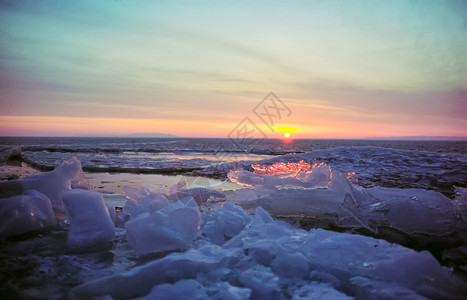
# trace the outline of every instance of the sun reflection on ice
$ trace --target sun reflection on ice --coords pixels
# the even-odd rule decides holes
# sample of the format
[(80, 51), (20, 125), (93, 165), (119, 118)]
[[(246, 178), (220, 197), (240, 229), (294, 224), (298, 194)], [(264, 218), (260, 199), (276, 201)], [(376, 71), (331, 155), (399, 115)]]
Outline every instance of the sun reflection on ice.
[[(233, 182), (243, 186), (254, 187), (258, 186), (276, 188), (302, 188), (315, 189), (328, 188), (332, 186), (335, 175), (331, 167), (324, 162), (307, 162), (303, 160), (297, 162), (276, 162), (271, 164), (251, 163), (252, 173), (246, 170), (238, 169), (231, 170), (228, 174), (229, 179)], [(352, 172), (341, 174), (350, 179), (356, 180), (356, 172)]]

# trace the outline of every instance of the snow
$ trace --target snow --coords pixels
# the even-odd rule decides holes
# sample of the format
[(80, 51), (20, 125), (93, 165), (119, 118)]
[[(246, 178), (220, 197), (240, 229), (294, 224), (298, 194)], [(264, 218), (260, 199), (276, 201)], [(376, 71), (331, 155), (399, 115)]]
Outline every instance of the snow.
[(101, 193), (77, 189), (63, 193), (62, 198), (70, 219), (70, 227), (68, 235), (68, 247), (73, 250), (84, 250), (88, 251), (95, 248), (100, 248), (111, 242), (115, 235), (115, 228), (110, 216), (109, 212), (105, 204)]
[(45, 228), (56, 224), (57, 222), (53, 212), (51, 202), (45, 195), (33, 190), (28, 190), (24, 194), (8, 198), (0, 199), (0, 238), (13, 236)]

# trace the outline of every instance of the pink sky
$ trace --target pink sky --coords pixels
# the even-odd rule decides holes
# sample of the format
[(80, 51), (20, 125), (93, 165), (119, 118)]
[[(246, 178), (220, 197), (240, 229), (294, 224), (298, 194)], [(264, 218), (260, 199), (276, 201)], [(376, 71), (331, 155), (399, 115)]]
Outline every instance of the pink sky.
[(277, 126), (296, 127), (295, 138), (356, 138), (390, 136), (467, 136), (467, 51), (465, 3), (436, 1), (410, 2), (392, 2), (328, 1), (281, 3), (206, 2), (200, 1), (184, 4), (153, 1), (83, 1), (61, 6), (47, 1), (11, 1), (0, 4), (0, 37), (2, 44), (0, 54), (0, 136), (69, 136), (122, 134), (152, 132), (168, 133), (184, 137), (225, 137), (246, 117), (250, 117), (255, 124), (270, 137), (278, 137), (283, 133), (270, 131), (253, 113), (254, 109), (271, 90), (290, 108), (290, 116), (276, 120)]

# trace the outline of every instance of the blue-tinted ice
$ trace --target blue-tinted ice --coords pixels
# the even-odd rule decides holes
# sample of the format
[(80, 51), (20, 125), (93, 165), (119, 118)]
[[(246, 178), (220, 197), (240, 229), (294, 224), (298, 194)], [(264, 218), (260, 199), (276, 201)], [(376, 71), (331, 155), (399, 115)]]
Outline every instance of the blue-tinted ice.
[[(206, 189), (184, 190), (176, 188), (168, 194), (152, 193), (144, 189), (127, 189), (126, 206), (117, 212), (114, 207), (105, 204), (100, 193), (71, 188), (71, 180), (82, 174), (79, 161), (71, 160), (51, 172), (20, 180), (2, 189), (12, 188), (11, 193), (21, 193), (0, 200), (0, 212), (16, 211), (21, 212), (1, 220), (1, 236), (13, 238), (4, 242), (2, 257), (15, 250), (35, 266), (25, 278), (12, 280), (0, 288), (1, 293), (17, 293), (22, 297), (45, 296), (54, 277), (57, 293), (47, 294), (51, 299), (65, 296), (79, 299), (106, 296), (119, 299), (144, 297), (148, 299), (159, 297), (213, 299), (300, 299), (329, 297), (335, 299), (372, 299), (387, 298), (408, 299), (439, 298), (462, 299), (467, 292), (464, 279), (445, 267), (428, 251), (417, 252), (398, 244), (409, 245), (421, 250), (437, 246), (441, 248), (438, 259), (460, 262), (456, 267), (462, 271), (466, 246), (466, 189), (458, 189), (459, 194), (453, 201), (437, 191), (377, 187), (365, 188), (354, 185), (344, 174), (320, 163), (310, 170), (297, 172), (290, 176), (285, 173), (273, 175), (254, 173), (248, 166), (233, 168), (228, 176), (249, 188), (223, 193)], [(43, 216), (39, 223), (23, 222), (28, 212)], [(24, 238), (17, 237), (39, 229), (41, 233)], [(307, 158), (302, 156), (287, 159), (294, 163)], [(60, 270), (73, 276), (67, 279), (59, 276)], [(43, 249), (45, 241), (52, 243), (52, 249)], [(13, 284), (17, 283), (31, 288), (20, 290)], [(277, 219), (303, 223), (301, 227)], [(29, 252), (31, 245), (37, 252)]]

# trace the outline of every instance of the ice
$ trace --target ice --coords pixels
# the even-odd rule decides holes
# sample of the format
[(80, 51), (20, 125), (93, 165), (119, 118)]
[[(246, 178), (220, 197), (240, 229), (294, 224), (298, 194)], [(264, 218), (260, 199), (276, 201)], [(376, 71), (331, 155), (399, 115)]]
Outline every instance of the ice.
[[(121, 172), (126, 173), (130, 172), (137, 173), (172, 173), (176, 174), (189, 172), (200, 169), (206, 166), (207, 161), (203, 159), (188, 159), (168, 158), (163, 156), (159, 157), (153, 153), (144, 153), (140, 151), (131, 153), (126, 153), (117, 149), (106, 152), (97, 153), (84, 149), (80, 152), (72, 149), (54, 149), (54, 151), (33, 151), (27, 148), (21, 153), (24, 161), (43, 170), (48, 170), (53, 169), (63, 161), (69, 159), (71, 153), (78, 152), (78, 156), (86, 172)], [(65, 150), (64, 152), (56, 151), (58, 150)]]
[(146, 212), (140, 212), (136, 214), (134, 212), (139, 210), (139, 205), (135, 207), (129, 221), (125, 225), (129, 242), (139, 255), (176, 250), (184, 250), (189, 248), (193, 241), (201, 225), (201, 220), (199, 210), (195, 200), (191, 197), (185, 198), (177, 202), (171, 203), (166, 202), (162, 208), (158, 209), (162, 198), (158, 197), (149, 197), (145, 199), (151, 199), (156, 201), (147, 201), (142, 204), (147, 206), (147, 202), (157, 205), (148, 205), (152, 208)]
[(396, 149), (403, 145), (390, 142), (388, 147), (363, 146), (325, 147), (328, 149), (319, 149), (304, 153), (286, 155), (263, 161), (264, 165), (279, 162), (299, 162), (300, 160), (325, 162), (332, 167), (333, 171), (354, 173), (353, 182), (365, 187), (383, 186), (384, 187), (415, 188), (439, 191), (450, 198), (454, 198), (454, 186), (465, 186), (465, 166), (467, 159), (465, 152), (465, 144), (449, 145), (442, 143), (425, 144), (419, 143), (407, 143), (408, 149)]
[(43, 194), (30, 189), (23, 194), (9, 198), (0, 199), (0, 238), (3, 238), (25, 233), (36, 230), (42, 229), (56, 224), (57, 222), (53, 212), (50, 200)]
[(54, 170), (50, 172), (36, 174), (25, 178), (4, 183), (1, 183), (0, 187), (1, 193), (20, 194), (24, 191), (31, 190), (35, 190), (47, 196), (52, 204), (53, 209), (57, 218), (62, 219), (66, 219), (67, 215), (61, 198), (61, 194), (67, 191), (71, 190), (71, 181), (82, 174), (81, 164), (78, 160), (74, 158), (64, 162)]
[(299, 288), (294, 291), (292, 298), (294, 300), (320, 299), (335, 300), (346, 300), (355, 299), (352, 297), (350, 297), (345, 294), (338, 291), (328, 284), (318, 283), (310, 283)]
[(387, 223), (392, 228), (409, 234), (414, 237), (430, 235), (432, 240), (435, 237), (447, 237), (457, 231), (458, 213), (451, 200), (437, 192), (417, 189), (391, 189), (378, 187), (365, 190), (371, 198), (368, 203), (363, 204), (372, 208), (368, 211), (368, 217), (372, 219), (373, 226), (380, 228), (385, 227)]
[[(129, 220), (125, 225), (129, 242), (139, 255), (177, 250), (184, 250), (189, 248), (201, 227), (201, 218), (199, 206), (204, 206), (211, 197), (225, 197), (223, 193), (205, 188), (180, 189), (176, 186), (171, 189), (172, 193), (168, 195), (150, 192), (146, 189), (124, 188), (128, 199), (124, 209), (129, 215)], [(231, 210), (223, 210), (222, 218), (214, 211), (209, 215), (203, 215), (207, 225), (204, 232), (206, 237), (220, 244), (225, 238), (233, 236), (242, 229), (241, 220), (247, 219), (245, 211), (236, 209), (233, 204), (227, 206)], [(223, 227), (223, 232), (218, 230)]]
[(251, 267), (240, 273), (238, 280), (244, 286), (252, 290), (252, 297), (256, 299), (266, 299), (279, 298), (280, 293), (279, 282), (279, 277), (275, 275), (269, 267), (265, 267), (261, 265), (255, 265)]
[[(288, 172), (281, 170), (275, 170), (279, 173), (275, 173), (269, 170), (258, 173), (257, 170), (253, 173), (243, 169), (236, 168), (230, 171), (227, 175), (230, 180), (242, 185), (251, 187), (274, 188), (289, 188), (293, 187), (314, 188), (324, 188), (328, 186), (331, 180), (331, 171), (328, 165), (322, 164), (310, 170), (303, 172), (299, 169), (288, 170)], [(291, 163), (300, 168), (300, 163), (297, 164)], [(251, 165), (254, 169), (255, 164)], [(282, 165), (282, 162), (277, 164)]]
[(191, 249), (182, 253), (174, 253), (163, 258), (132, 269), (132, 270), (126, 273), (113, 275), (85, 283), (77, 287), (72, 289), (71, 294), (79, 298), (86, 298), (109, 295), (117, 299), (121, 299), (145, 296), (150, 292), (153, 286), (170, 282), (175, 282), (184, 279), (193, 279), (200, 275), (226, 266), (231, 257), (234, 255), (233, 251), (225, 250), (218, 246), (214, 245), (206, 245), (198, 249)]
[[(451, 248), (467, 244), (466, 223), (467, 218), (462, 189), (458, 189), (459, 197), (454, 202), (438, 192), (419, 189), (404, 189), (377, 187), (363, 188), (355, 186), (340, 172), (332, 171), (328, 174), (323, 170), (331, 170), (318, 163), (309, 163), (310, 169), (306, 169), (304, 160), (297, 163), (277, 163), (267, 166), (256, 166), (255, 172), (260, 168), (262, 175), (245, 170), (233, 170), (229, 175), (233, 181), (250, 186), (250, 188), (227, 193), (227, 201), (232, 201), (247, 209), (252, 209), (260, 205), (275, 217), (297, 220), (305, 227), (340, 228), (350, 231), (368, 234), (417, 249)], [(308, 180), (316, 169), (323, 180)], [(292, 183), (291, 179), (304, 184)], [(320, 167), (314, 169), (313, 165)]]
[[(76, 155), (80, 158), (85, 171), (150, 173), (161, 172), (165, 173), (223, 177), (236, 165), (246, 169), (257, 160), (273, 156), (257, 154), (272, 154), (276, 157), (265, 162), (293, 162), (318, 160), (328, 163), (335, 171), (357, 172), (359, 184), (365, 187), (375, 186), (432, 189), (441, 192), (453, 199), (454, 186), (465, 186), (465, 143), (451, 142), (425, 142), (326, 140), (295, 140), (290, 144), (285, 144), (280, 140), (264, 140), (250, 149), (248, 154), (239, 152), (234, 143), (227, 139), (222, 141), (206, 139), (199, 141), (180, 139), (176, 141), (146, 140), (144, 142), (135, 140), (116, 140), (77, 139), (59, 140), (49, 139), (42, 141), (24, 141), (22, 148), (22, 156), (24, 161), (43, 170), (53, 169), (71, 155)], [(206, 159), (187, 159), (197, 157)], [(246, 159), (254, 161), (246, 162)]]
[(131, 216), (132, 219), (136, 219), (139, 215), (148, 213), (151, 214), (167, 205), (169, 202), (165, 196), (157, 193), (151, 193), (147, 188), (141, 188), (137, 189), (135, 188), (125, 187), (124, 189), (127, 199), (125, 206), (124, 211)]
[(211, 296), (212, 299), (225, 300), (237, 300), (250, 299), (251, 295), (251, 289), (234, 286), (231, 285), (227, 282), (219, 282), (214, 285), (212, 285), (212, 289), (214, 289)]
[(68, 247), (73, 250), (89, 250), (107, 246), (115, 236), (115, 227), (110, 217), (109, 212), (104, 202), (102, 194), (100, 193), (78, 189), (66, 192), (62, 194), (63, 201), (70, 218), (70, 227), (68, 235)]
[[(458, 188), (454, 201), (438, 192), (414, 188), (358, 187), (348, 179), (348, 175), (320, 162), (306, 160), (306, 154), (278, 164), (256, 164), (232, 170), (228, 177), (248, 188), (223, 193), (202, 187), (184, 189), (180, 183), (167, 194), (150, 192), (147, 188), (125, 188), (125, 195), (109, 195), (127, 203), (118, 214), (112, 205), (106, 206), (102, 194), (73, 188), (71, 181), (82, 175), (78, 160), (69, 160), (52, 172), (1, 184), (0, 214), (1, 238), (15, 235), (57, 224), (51, 207), (60, 218), (70, 217), (70, 230), (62, 221), (59, 234), (53, 234), (46, 240), (54, 242), (46, 247), (55, 248), (64, 244), (68, 231), (68, 249), (79, 252), (80, 261), (67, 256), (70, 252), (51, 252), (47, 249), (43, 258), (33, 254), (39, 272), (51, 273), (50, 278), (60, 273), (73, 274), (73, 281), (62, 280), (68, 287), (75, 286), (66, 297), (74, 299), (180, 298), (203, 299), (385, 299), (463, 299), (467, 293), (464, 280), (454, 275), (452, 270), (441, 266), (431, 253), (423, 250), (432, 249), (441, 263), (454, 262), (456, 271), (465, 271), (467, 230), (466, 189)], [(40, 282), (41, 276), (25, 279), (16, 288), (28, 285), (29, 280)], [(25, 297), (39, 294), (32, 289), (17, 294)], [(46, 263), (57, 255), (65, 263)], [(86, 261), (92, 254), (98, 263), (90, 265)], [(23, 244), (38, 249), (35, 239)], [(92, 270), (101, 260), (107, 260), (99, 270)], [(377, 154), (375, 149), (365, 149), (366, 154)], [(31, 221), (32, 213), (39, 218)], [(113, 245), (111, 252), (104, 246)], [(118, 234), (115, 239), (115, 222)], [(410, 246), (413, 250), (400, 245)]]
[(170, 300), (179, 299), (198, 299), (202, 300), (207, 299), (230, 300), (240, 300), (249, 299), (251, 295), (251, 290), (249, 289), (232, 286), (228, 283), (223, 282), (213, 286), (203, 287), (198, 281), (191, 279), (180, 280), (173, 284), (163, 284), (155, 286), (148, 295), (137, 299), (141, 300), (164, 299)]
[[(283, 179), (279, 177), (274, 179), (274, 188), (265, 189), (261, 186), (257, 188), (247, 189), (227, 193), (227, 201), (232, 201), (240, 205), (245, 208), (252, 208), (261, 206), (265, 209), (272, 215), (276, 217), (301, 218), (305, 218), (315, 226), (327, 228), (328, 224), (332, 223), (337, 226), (360, 227), (373, 231), (368, 224), (365, 214), (354, 207), (365, 201), (368, 196), (358, 190), (340, 173), (332, 173), (326, 188), (321, 187), (315, 188), (311, 182), (307, 184), (310, 189), (293, 188), (289, 185), (290, 177)], [(256, 174), (251, 173), (253, 178)]]
[(456, 197), (453, 202), (453, 204), (459, 212), (461, 216), (463, 221), (467, 223), (467, 188), (456, 187)]
[(274, 259), (271, 265), (274, 272), (283, 277), (294, 278), (303, 278), (309, 275), (310, 267), (306, 258), (303, 254), (299, 253), (293, 253), (279, 252)]
[(216, 198), (222, 198), (220, 199), (226, 198), (224, 194), (215, 190), (210, 189), (206, 188), (192, 188), (190, 189), (182, 189), (168, 195), (168, 199), (171, 201), (177, 201), (184, 198), (189, 197), (193, 197), (197, 204), (200, 205), (204, 205), (211, 197)]
[(397, 299), (416, 300), (425, 300), (430, 298), (424, 297), (412, 290), (406, 287), (395, 284), (385, 281), (371, 280), (365, 277), (361, 276), (356, 276), (351, 278), (350, 282), (354, 285), (358, 287), (358, 292), (356, 295), (358, 299), (392, 299), (397, 294)]
[(155, 286), (151, 291), (151, 293), (144, 297), (138, 298), (140, 300), (147, 300), (158, 299), (163, 300), (184, 299), (188, 297), (194, 300), (203, 300), (208, 298), (207, 294), (203, 287), (195, 280), (181, 280), (173, 284), (163, 284)]
[[(250, 218), (241, 231), (221, 246), (215, 244), (200, 235), (192, 248), (184, 252), (169, 254), (162, 258), (134, 268), (130, 271), (122, 274), (117, 274), (85, 283), (73, 289), (71, 294), (78, 298), (111, 296), (116, 299), (148, 296), (147, 299), (164, 293), (176, 298), (183, 291), (195, 297), (218, 299), (223, 295), (230, 295), (232, 299), (251, 293), (251, 297), (257, 299), (281, 299), (286, 298), (303, 299), (316, 297), (324, 299), (326, 297), (339, 299), (364, 298), (397, 298), (408, 299), (439, 298), (460, 299), (467, 291), (462, 280), (452, 275), (450, 270), (440, 266), (430, 253), (424, 251), (419, 253), (401, 246), (369, 237), (328, 231), (321, 229), (303, 230), (281, 221), (272, 220), (262, 208), (258, 207), (254, 216)], [(218, 210), (225, 209), (230, 212), (233, 208), (230, 204), (225, 208), (217, 206), (213, 212), (222, 215)]]
[(202, 223), (203, 223), (201, 235), (209, 240), (209, 241), (219, 245), (223, 244), (225, 241), (230, 239), (239, 233), (249, 222), (251, 218), (249, 214), (239, 207), (232, 203), (227, 202), (227, 203), (211, 207), (213, 208), (207, 211), (202, 214)]

